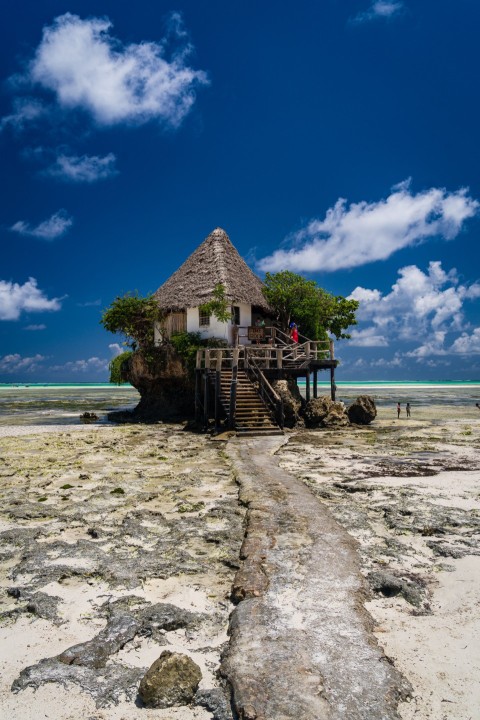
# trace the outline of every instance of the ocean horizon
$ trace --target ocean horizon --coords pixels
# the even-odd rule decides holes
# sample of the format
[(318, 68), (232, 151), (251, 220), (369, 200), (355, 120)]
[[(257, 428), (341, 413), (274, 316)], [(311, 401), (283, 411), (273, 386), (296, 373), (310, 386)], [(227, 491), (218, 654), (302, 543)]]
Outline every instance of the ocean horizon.
[[(403, 387), (410, 386), (415, 387), (419, 387), (423, 386), (428, 387), (465, 387), (480, 386), (480, 379), (476, 380), (423, 380), (410, 379), (406, 380), (336, 380), (335, 382), (337, 387), (346, 387), (350, 386), (359, 387), (395, 387), (393, 386)], [(64, 383), (40, 382), (18, 382), (14, 383), (0, 383), (0, 389), (26, 388), (35, 389), (54, 388), (59, 389), (63, 388), (68, 389), (82, 388), (89, 389), (134, 389), (129, 383), (124, 383), (119, 385), (107, 382)], [(330, 380), (318, 380), (318, 385), (325, 387), (330, 387)], [(305, 385), (305, 380), (301, 378), (297, 381), (299, 385)]]
[[(0, 383), (0, 425), (81, 425), (80, 416), (85, 412), (95, 412), (101, 424), (109, 424), (108, 413), (120, 410), (133, 410), (140, 398), (138, 391), (129, 384), (118, 385), (109, 383)], [(396, 407), (396, 403), (410, 403), (412, 407), (425, 407), (429, 405), (472, 408), (480, 401), (480, 381), (426, 380), (338, 380), (336, 384), (336, 399), (348, 405), (360, 395), (368, 394), (374, 398), (377, 407)], [(318, 382), (318, 395), (330, 395), (330, 380), (323, 380)], [(306, 395), (305, 380), (299, 380), (299, 389), (302, 396)], [(313, 382), (311, 388), (313, 395)]]

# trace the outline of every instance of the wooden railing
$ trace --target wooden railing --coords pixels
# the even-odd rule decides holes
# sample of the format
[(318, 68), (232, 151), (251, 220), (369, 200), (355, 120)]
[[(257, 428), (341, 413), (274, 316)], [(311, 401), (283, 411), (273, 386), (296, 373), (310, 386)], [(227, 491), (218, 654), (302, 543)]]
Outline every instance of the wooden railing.
[(310, 361), (330, 360), (334, 359), (333, 341), (306, 341), (308, 342), (277, 346), (265, 345), (258, 345), (240, 346), (228, 348), (206, 348), (197, 350), (196, 365), (197, 370), (229, 370), (236, 366), (245, 369), (247, 356), (254, 359), (260, 369), (291, 369), (297, 367), (307, 367)]
[(245, 357), (245, 371), (252, 382), (258, 384), (258, 392), (264, 403), (272, 412), (279, 427), (283, 429), (284, 423), (284, 418), (283, 401), (270, 384), (258, 365), (254, 356), (246, 348)]

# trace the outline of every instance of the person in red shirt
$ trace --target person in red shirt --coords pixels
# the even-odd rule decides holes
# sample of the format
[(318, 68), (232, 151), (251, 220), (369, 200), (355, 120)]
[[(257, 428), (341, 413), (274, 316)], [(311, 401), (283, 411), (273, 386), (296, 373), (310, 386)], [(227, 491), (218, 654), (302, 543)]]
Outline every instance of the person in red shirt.
[(296, 323), (291, 323), (290, 326), (290, 337), (293, 343), (298, 343), (299, 337), (298, 333), (298, 329)]

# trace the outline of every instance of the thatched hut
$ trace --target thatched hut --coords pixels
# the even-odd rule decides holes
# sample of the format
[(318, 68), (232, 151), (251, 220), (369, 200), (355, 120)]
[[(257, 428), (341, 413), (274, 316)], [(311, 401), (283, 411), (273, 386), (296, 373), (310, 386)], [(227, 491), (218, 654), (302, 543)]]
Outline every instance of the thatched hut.
[[(212, 337), (221, 338), (232, 344), (234, 339), (234, 326), (247, 327), (252, 325), (256, 318), (268, 315), (270, 309), (262, 291), (263, 283), (252, 271), (240, 256), (223, 229), (216, 228), (165, 283), (155, 292), (155, 297), (165, 314), (165, 319), (160, 327), (156, 327), (156, 341), (160, 340), (162, 336), (168, 337), (175, 332), (200, 332), (204, 338)], [(218, 284), (223, 285), (226, 298), (231, 302), (232, 316), (229, 322), (223, 323), (201, 311), (201, 306), (210, 301), (214, 290)], [(248, 342), (245, 337), (240, 336), (240, 342)]]

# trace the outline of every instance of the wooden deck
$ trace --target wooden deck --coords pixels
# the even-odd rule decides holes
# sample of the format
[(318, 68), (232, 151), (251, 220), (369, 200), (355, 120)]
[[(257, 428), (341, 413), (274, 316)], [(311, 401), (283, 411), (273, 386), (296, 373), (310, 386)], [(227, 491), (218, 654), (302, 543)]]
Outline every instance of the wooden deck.
[[(266, 411), (279, 428), (283, 428), (283, 402), (270, 383), (274, 380), (305, 377), (306, 400), (318, 396), (318, 372), (324, 370), (330, 372), (331, 397), (335, 401), (335, 369), (338, 363), (334, 356), (334, 341), (315, 341), (307, 340), (302, 343), (289, 343), (287, 335), (280, 339), (277, 334), (275, 345), (271, 336), (264, 344), (238, 345), (234, 347), (201, 349), (197, 351), (196, 364), (196, 380), (195, 407), (197, 419), (203, 418), (204, 427), (207, 427), (210, 419), (215, 419), (215, 427), (219, 427), (223, 420), (230, 429), (236, 429), (236, 416), (242, 399), (236, 395), (240, 375), (243, 384), (247, 377), (263, 403)], [(225, 396), (225, 380), (227, 376), (230, 385), (229, 402)]]

